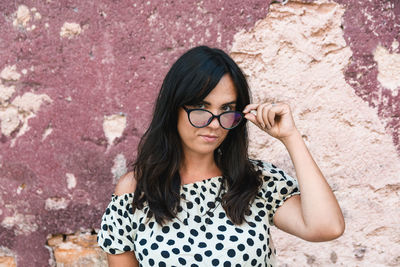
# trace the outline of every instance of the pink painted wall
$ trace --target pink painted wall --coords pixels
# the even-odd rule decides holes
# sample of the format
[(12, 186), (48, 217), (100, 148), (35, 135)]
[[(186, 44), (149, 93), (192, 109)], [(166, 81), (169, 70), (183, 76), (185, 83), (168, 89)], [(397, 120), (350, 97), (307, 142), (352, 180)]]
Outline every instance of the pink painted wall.
[[(259, 0), (238, 1), (153, 1), (77, 1), (33, 0), (29, 1), (0, 1), (0, 115), (1, 123), (0, 150), (0, 246), (7, 248), (17, 256), (18, 266), (47, 266), (50, 255), (45, 245), (49, 234), (72, 233), (80, 229), (94, 229), (99, 227), (100, 217), (113, 190), (115, 182), (135, 155), (136, 146), (149, 121), (154, 98), (169, 67), (182, 52), (193, 46), (204, 44), (230, 51), (234, 35), (242, 30), (248, 30), (267, 15), (271, 1)], [(353, 54), (344, 73), (347, 82), (361, 99), (378, 110), (378, 114), (400, 157), (399, 129), (400, 125), (400, 94), (393, 94), (398, 89), (386, 89), (378, 80), (378, 67), (373, 54), (379, 44), (392, 53), (399, 53), (399, 49), (392, 44), (394, 40), (400, 41), (400, 1), (379, 1), (336, 0), (346, 9), (343, 22), (344, 37)]]

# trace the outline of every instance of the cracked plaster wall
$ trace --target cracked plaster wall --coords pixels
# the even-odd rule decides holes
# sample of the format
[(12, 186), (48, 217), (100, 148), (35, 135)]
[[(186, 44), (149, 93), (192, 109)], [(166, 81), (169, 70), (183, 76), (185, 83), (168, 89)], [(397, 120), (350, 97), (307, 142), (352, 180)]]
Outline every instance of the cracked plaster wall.
[[(278, 100), (291, 103), (297, 125), (342, 206), (347, 224), (345, 235), (337, 240), (322, 244), (307, 243), (277, 231), (272, 232), (280, 266), (397, 266), (400, 262), (399, 210), (399, 125), (399, 31), (400, 5), (397, 1), (359, 0), (313, 1), (290, 1), (285, 5), (268, 1), (205, 1), (189, 2), (149, 1), (140, 3), (100, 1), (32, 1), (0, 2), (0, 130), (0, 263), (6, 266), (54, 266), (58, 263), (67, 266), (105, 266), (104, 254), (96, 248), (92, 229), (98, 228), (101, 215), (117, 180), (127, 170), (151, 115), (152, 105), (163, 77), (171, 64), (186, 49), (200, 43), (220, 47), (232, 55), (248, 76), (255, 100)], [(294, 174), (290, 160), (282, 145), (268, 138), (261, 138), (257, 129), (251, 128), (251, 155), (270, 161)], [(87, 234), (73, 234), (82, 231)]]

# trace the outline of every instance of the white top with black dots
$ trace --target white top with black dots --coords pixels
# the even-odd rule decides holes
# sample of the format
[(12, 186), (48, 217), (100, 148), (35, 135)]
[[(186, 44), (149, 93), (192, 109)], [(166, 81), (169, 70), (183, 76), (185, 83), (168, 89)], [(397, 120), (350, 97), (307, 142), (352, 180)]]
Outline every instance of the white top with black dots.
[[(273, 216), (277, 208), (289, 197), (300, 193), (297, 181), (282, 170), (267, 162), (252, 160), (256, 169), (263, 179), (263, 183), (255, 199), (251, 204), (250, 213), (245, 216), (246, 222), (240, 225), (235, 225), (230, 221), (221, 205), (221, 199), (217, 194), (222, 185), (223, 178), (219, 176), (181, 186), (180, 190), (182, 201), (176, 218), (162, 226), (156, 223), (154, 217), (147, 221), (148, 207), (132, 212), (133, 193), (113, 196), (103, 216), (100, 230), (97, 237), (99, 246), (109, 254), (118, 254), (133, 250), (141, 266), (264, 266), (276, 266), (275, 259), (275, 250), (270, 235), (270, 228), (273, 224)], [(225, 192), (224, 186), (221, 193)]]

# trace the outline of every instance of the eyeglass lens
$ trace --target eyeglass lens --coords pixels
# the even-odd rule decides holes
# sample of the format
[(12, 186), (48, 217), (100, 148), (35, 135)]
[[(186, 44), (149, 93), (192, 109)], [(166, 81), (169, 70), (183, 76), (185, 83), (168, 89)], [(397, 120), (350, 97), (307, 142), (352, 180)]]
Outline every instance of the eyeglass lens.
[[(190, 119), (192, 123), (193, 124), (197, 127), (203, 127), (209, 124), (211, 121), (213, 115), (209, 111), (203, 110), (193, 110), (190, 114)], [(240, 123), (242, 116), (240, 113), (234, 111), (230, 112), (231, 111), (223, 113), (222, 113), (219, 118), (220, 123), (223, 128), (232, 128), (236, 126)]]

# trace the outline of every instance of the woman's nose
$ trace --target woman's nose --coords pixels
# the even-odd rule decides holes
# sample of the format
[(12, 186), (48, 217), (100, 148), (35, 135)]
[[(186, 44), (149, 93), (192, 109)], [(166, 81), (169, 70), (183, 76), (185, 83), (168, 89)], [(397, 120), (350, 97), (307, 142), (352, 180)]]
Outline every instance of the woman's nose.
[(220, 127), (220, 125), (217, 117), (214, 117), (208, 126), (212, 128), (216, 128)]

